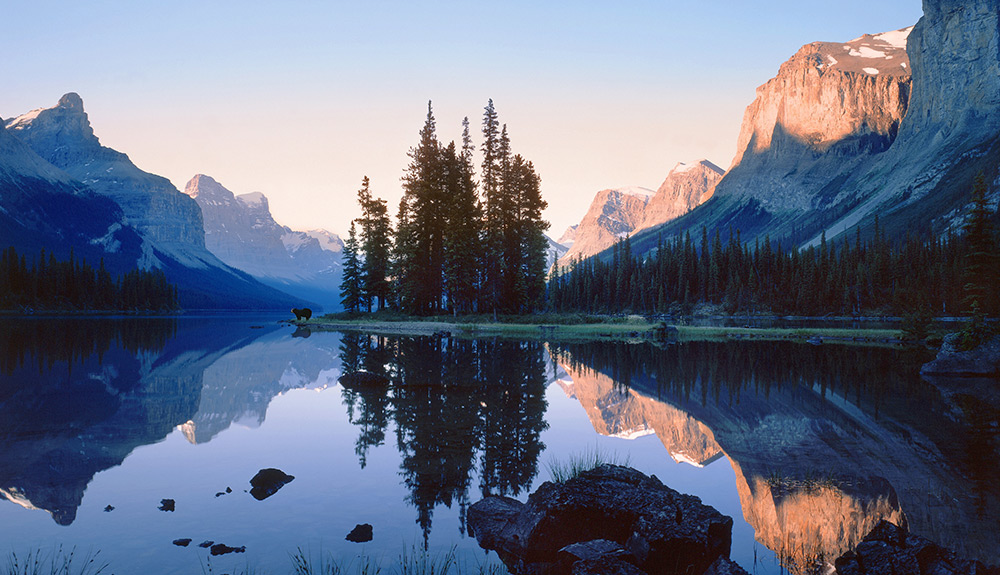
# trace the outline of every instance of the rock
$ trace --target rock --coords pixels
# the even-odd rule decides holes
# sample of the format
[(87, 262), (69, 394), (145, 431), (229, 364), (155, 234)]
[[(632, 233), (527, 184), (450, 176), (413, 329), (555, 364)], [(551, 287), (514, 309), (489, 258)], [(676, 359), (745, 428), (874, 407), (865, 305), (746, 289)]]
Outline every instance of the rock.
[(953, 333), (946, 336), (938, 353), (934, 360), (923, 365), (920, 370), (922, 374), (933, 375), (983, 376), (1000, 377), (1000, 336), (996, 336), (982, 344), (968, 351), (958, 351), (957, 347), (961, 337), (961, 333)]
[(1000, 575), (1000, 567), (988, 568), (980, 562), (962, 559), (955, 553), (921, 537), (907, 533), (907, 531), (887, 521), (881, 521), (854, 549), (843, 554), (835, 562), (836, 572), (841, 575), (893, 574), (898, 575)]
[(468, 527), (482, 547), (496, 551), (512, 572), (548, 573), (557, 571), (560, 552), (573, 553), (605, 548), (606, 544), (596, 544), (594, 540), (604, 540), (621, 545), (638, 568), (649, 573), (701, 573), (720, 557), (728, 557), (731, 540), (732, 519), (703, 504), (697, 497), (681, 494), (665, 486), (657, 479), (628, 468), (611, 465), (603, 465), (562, 483), (545, 482), (524, 504), (510, 498), (488, 497), (472, 505), (468, 512)]
[(215, 542), (211, 540), (206, 540), (199, 544), (198, 547), (204, 548), (208, 548), (212, 546)]
[(231, 553), (245, 553), (246, 549), (245, 546), (235, 547), (231, 547), (221, 543), (210, 546), (210, 551), (211, 555), (215, 556), (228, 554)]
[(366, 371), (355, 371), (341, 376), (338, 381), (342, 386), (348, 389), (379, 387), (389, 386), (390, 380), (382, 375)]
[(278, 469), (272, 468), (260, 469), (250, 481), (252, 488), (249, 493), (257, 500), (263, 500), (273, 495), (282, 487), (286, 484), (294, 480), (294, 476), (289, 475)]
[(159, 510), (167, 512), (167, 511), (171, 512), (175, 511), (175, 501), (172, 499), (162, 499), (159, 507), (158, 508)]
[(180, 539), (176, 539), (172, 541), (172, 545), (183, 547), (187, 547), (193, 540), (189, 538), (182, 538)]
[(106, 512), (110, 512), (114, 510), (115, 508), (115, 507), (111, 505), (107, 505), (104, 509), (103, 511)]
[(703, 575), (749, 575), (746, 570), (745, 570), (736, 563), (727, 558), (719, 557), (708, 569)]
[(373, 539), (373, 527), (369, 524), (359, 524), (344, 538), (348, 541), (359, 543), (368, 542)]
[(570, 570), (570, 575), (646, 575), (646, 572), (626, 561), (612, 557), (603, 556), (598, 558), (581, 560), (573, 564)]

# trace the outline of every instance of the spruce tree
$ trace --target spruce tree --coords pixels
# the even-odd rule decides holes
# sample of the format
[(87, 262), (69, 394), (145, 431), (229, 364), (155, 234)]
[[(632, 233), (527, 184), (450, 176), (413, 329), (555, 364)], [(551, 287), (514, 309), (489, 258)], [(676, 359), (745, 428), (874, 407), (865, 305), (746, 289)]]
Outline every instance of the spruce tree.
[(984, 175), (980, 172), (975, 181), (972, 192), (971, 211), (964, 227), (966, 248), (962, 278), (966, 309), (972, 311), (976, 308), (984, 314), (994, 314), (998, 313), (997, 294), (997, 242), (990, 217), (991, 213), (986, 198), (987, 187)]
[(360, 242), (361, 250), (364, 254), (363, 269), (363, 302), (367, 311), (372, 311), (372, 305), (377, 309), (385, 308), (390, 294), (390, 286), (388, 278), (389, 269), (392, 231), (389, 219), (386, 201), (372, 196), (369, 179), (366, 175), (358, 192), (358, 197), (363, 216), (358, 220), (361, 225)]
[(355, 222), (352, 221), (349, 230), (348, 237), (343, 250), (343, 272), (340, 287), (341, 302), (345, 311), (349, 313), (356, 313), (360, 311), (364, 299), (363, 288), (363, 270), (358, 254), (359, 248), (357, 239)]

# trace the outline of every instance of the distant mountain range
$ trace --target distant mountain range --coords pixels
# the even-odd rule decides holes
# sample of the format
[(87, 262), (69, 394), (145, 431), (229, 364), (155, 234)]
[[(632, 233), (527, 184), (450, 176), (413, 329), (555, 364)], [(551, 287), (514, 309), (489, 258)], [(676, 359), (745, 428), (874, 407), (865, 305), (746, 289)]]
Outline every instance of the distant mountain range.
[(209, 176), (197, 175), (188, 182), (184, 192), (195, 200), (203, 213), (206, 248), (227, 264), (246, 272), (262, 282), (285, 292), (319, 303), (327, 311), (340, 309), (341, 256), (344, 245), (339, 236), (325, 230), (294, 231), (277, 223), (270, 212), (267, 197), (259, 192), (236, 195)]
[(26, 253), (45, 248), (65, 258), (70, 250), (95, 264), (102, 257), (111, 270), (120, 272), (137, 267), (162, 269), (179, 290), (180, 304), (185, 309), (214, 308), (286, 308), (303, 304), (303, 300), (271, 288), (222, 262), (206, 248), (202, 212), (194, 200), (178, 191), (167, 179), (140, 170), (124, 154), (101, 145), (90, 124), (81, 99), (75, 92), (63, 96), (55, 107), (35, 110), (6, 121), (0, 133), (0, 201), (0, 211), (6, 224), (0, 239)]

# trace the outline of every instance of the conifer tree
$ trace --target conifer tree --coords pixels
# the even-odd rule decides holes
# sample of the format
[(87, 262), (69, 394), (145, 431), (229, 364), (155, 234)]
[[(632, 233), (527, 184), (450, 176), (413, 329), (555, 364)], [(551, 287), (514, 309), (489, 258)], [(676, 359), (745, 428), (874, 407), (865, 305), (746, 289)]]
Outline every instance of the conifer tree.
[(962, 273), (963, 289), (965, 296), (964, 301), (968, 310), (972, 310), (976, 307), (985, 314), (996, 314), (998, 310), (997, 299), (997, 242), (990, 218), (991, 212), (986, 200), (987, 187), (984, 175), (980, 172), (975, 181), (972, 193), (972, 208), (968, 219), (964, 227), (966, 247), (965, 261)]
[(359, 248), (356, 233), (356, 224), (352, 221), (349, 230), (348, 237), (343, 250), (343, 272), (340, 286), (341, 302), (346, 312), (355, 313), (360, 311), (364, 299), (363, 286), (363, 274), (362, 265), (359, 259)]
[(358, 197), (363, 216), (357, 221), (361, 224), (360, 243), (361, 251), (365, 254), (362, 268), (364, 303), (367, 311), (372, 311), (372, 305), (378, 310), (386, 306), (390, 293), (390, 285), (388, 279), (392, 233), (386, 201), (372, 196), (369, 179), (366, 175), (358, 192)]

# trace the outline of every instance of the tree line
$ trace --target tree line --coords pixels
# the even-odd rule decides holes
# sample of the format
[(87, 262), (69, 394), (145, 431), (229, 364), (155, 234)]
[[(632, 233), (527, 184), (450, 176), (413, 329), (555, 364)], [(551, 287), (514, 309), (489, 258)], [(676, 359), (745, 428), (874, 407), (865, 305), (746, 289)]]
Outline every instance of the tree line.
[(84, 260), (78, 262), (71, 248), (69, 260), (57, 260), (54, 253), (42, 249), (37, 257), (30, 260), (12, 246), (3, 251), (0, 257), (0, 309), (15, 310), (33, 309), (46, 310), (113, 311), (175, 311), (179, 309), (177, 288), (168, 282), (162, 270), (131, 270), (113, 279), (102, 258), (96, 270)]
[(540, 213), (548, 206), (541, 196), (539, 177), (532, 163), (513, 151), (506, 124), (501, 126), (492, 99), (485, 108), (482, 124), (481, 169), (477, 182), (474, 160), (475, 152), (467, 117), (463, 121), (462, 142), (443, 145), (438, 138), (431, 103), (416, 146), (409, 150), (410, 161), (403, 174), (403, 195), (396, 213), (396, 226), (392, 226), (386, 201), (373, 196), (366, 176), (357, 195), (363, 215), (352, 222), (344, 250), (343, 279), (340, 287), (344, 310), (353, 313), (388, 308), (415, 315), (481, 313), (524, 314), (544, 307), (547, 241), (543, 233), (549, 226)]
[(801, 249), (768, 239), (744, 246), (739, 231), (730, 229), (725, 242), (717, 229), (711, 237), (704, 226), (697, 241), (688, 232), (666, 241), (661, 238), (653, 254), (646, 259), (633, 256), (627, 237), (616, 244), (608, 261), (595, 257), (555, 268), (549, 287), (549, 303), (554, 312), (579, 311), (595, 313), (645, 313), (684, 312), (697, 303), (719, 304), (726, 313), (752, 313), (760, 311), (780, 314), (815, 316), (834, 314), (852, 316), (875, 314), (942, 316), (965, 314), (1000, 314), (1000, 292), (996, 289), (1000, 276), (997, 263), (997, 236), (992, 223), (995, 214), (987, 206), (985, 180), (979, 177), (972, 193), (972, 208), (962, 234), (922, 240), (912, 236), (896, 242), (885, 238), (876, 215), (873, 233), (864, 240), (859, 227), (852, 239), (846, 235), (838, 242), (828, 242), (824, 233), (818, 245)]

